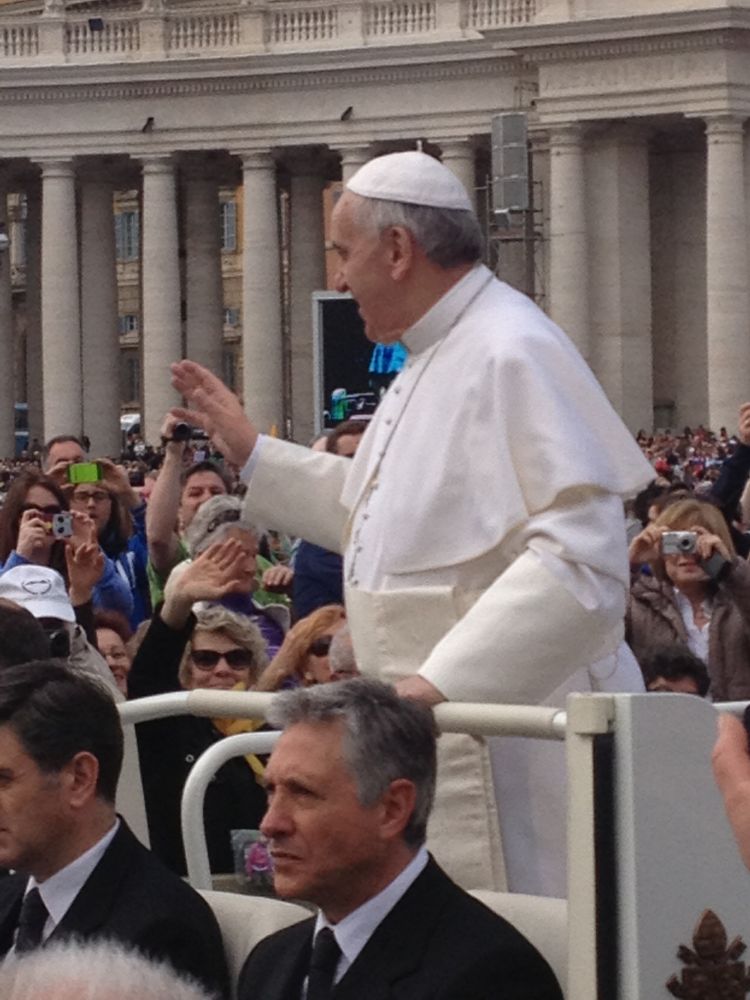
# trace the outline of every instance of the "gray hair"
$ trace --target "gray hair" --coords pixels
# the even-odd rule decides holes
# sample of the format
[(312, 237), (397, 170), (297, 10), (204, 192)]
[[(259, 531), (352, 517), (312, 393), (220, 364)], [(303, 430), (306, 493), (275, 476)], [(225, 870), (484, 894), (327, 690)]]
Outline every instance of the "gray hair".
[[(222, 632), (240, 647), (251, 653), (253, 663), (250, 669), (250, 685), (254, 684), (268, 663), (267, 646), (260, 630), (247, 615), (233, 612), (218, 603), (206, 606), (194, 605), (193, 610), (196, 620), (192, 635), (198, 631), (211, 632)], [(190, 662), (191, 643), (187, 642), (180, 664), (178, 676), (184, 688), (190, 683), (192, 672)]]
[(333, 635), (328, 655), (331, 674), (344, 674), (352, 677), (359, 674), (353, 647), (350, 626), (346, 623)]
[(371, 806), (383, 796), (391, 783), (398, 779), (407, 779), (415, 785), (416, 795), (414, 810), (403, 833), (404, 841), (411, 846), (420, 846), (425, 840), (427, 823), (434, 799), (436, 772), (436, 744), (437, 730), (431, 709), (418, 702), (399, 697), (393, 687), (368, 678), (355, 679), (279, 693), (273, 700), (266, 718), (272, 726), (284, 729), (299, 723), (342, 722), (345, 728), (343, 749), (345, 758), (356, 784), (359, 801), (365, 807)]
[(396, 226), (408, 229), (429, 259), (442, 268), (448, 268), (475, 263), (483, 257), (483, 236), (476, 216), (473, 211), (441, 208), (363, 197), (347, 191), (354, 200), (354, 217), (358, 225), (374, 229), (378, 232)]
[(73, 1000), (216, 1000), (215, 994), (209, 993), (196, 981), (176, 972), (168, 963), (154, 961), (117, 943), (104, 941), (90, 943), (74, 941), (67, 941), (30, 952), (18, 958), (11, 956), (0, 966), (0, 995), (5, 1000)]
[(237, 497), (226, 495), (216, 495), (200, 506), (185, 533), (185, 540), (191, 556), (195, 558), (212, 544), (220, 541), (230, 529), (237, 528), (252, 533), (259, 541), (262, 534), (261, 530), (244, 516), (242, 501)]

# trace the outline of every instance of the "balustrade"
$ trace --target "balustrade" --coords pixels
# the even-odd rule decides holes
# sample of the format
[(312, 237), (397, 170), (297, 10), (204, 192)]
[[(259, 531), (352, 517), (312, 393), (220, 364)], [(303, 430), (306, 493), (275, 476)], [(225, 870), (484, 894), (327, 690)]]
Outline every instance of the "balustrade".
[[(198, 56), (243, 46), (250, 51), (264, 51), (344, 47), (353, 43), (345, 25), (350, 21), (363, 25), (360, 40), (373, 43), (430, 42), (430, 36), (441, 32), (441, 0), (348, 0), (345, 7), (337, 0), (309, 3), (299, 0), (260, 7), (232, 0), (221, 6), (187, 11), (145, 8), (108, 14), (103, 10), (98, 25), (79, 15), (59, 13), (43, 18), (31, 16), (26, 20), (0, 18), (0, 60), (15, 64), (56, 56), (72, 63), (80, 58), (115, 62), (123, 58), (178, 58), (188, 54)], [(531, 23), (535, 17), (537, 0), (461, 0), (460, 19), (455, 20), (457, 39), (466, 32)], [(248, 32), (247, 24), (259, 25)]]

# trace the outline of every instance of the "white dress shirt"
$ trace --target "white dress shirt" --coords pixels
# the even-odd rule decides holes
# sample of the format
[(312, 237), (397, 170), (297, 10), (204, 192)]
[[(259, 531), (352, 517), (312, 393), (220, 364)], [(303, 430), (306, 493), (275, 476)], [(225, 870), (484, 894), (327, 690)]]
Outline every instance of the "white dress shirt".
[(334, 982), (338, 983), (363, 949), (376, 929), (402, 897), (425, 868), (428, 860), (428, 853), (423, 845), (406, 867), (379, 893), (363, 904), (336, 924), (331, 924), (321, 911), (317, 917), (314, 929), (313, 940), (321, 928), (327, 927), (331, 929), (341, 950), (341, 954), (334, 977)]
[(34, 888), (38, 889), (49, 915), (44, 927), (42, 935), (43, 942), (50, 936), (61, 921), (108, 848), (121, 824), (118, 817), (111, 829), (95, 844), (72, 862), (40, 884), (32, 875), (27, 884), (24, 896)]

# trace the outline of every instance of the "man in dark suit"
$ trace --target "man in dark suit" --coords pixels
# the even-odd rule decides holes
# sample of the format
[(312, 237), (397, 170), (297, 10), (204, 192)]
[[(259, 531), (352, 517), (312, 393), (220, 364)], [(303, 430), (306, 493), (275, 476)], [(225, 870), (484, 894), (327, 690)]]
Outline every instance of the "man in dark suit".
[(252, 951), (240, 975), (239, 1000), (483, 1000), (562, 1000), (559, 985), (545, 960), (517, 930), (455, 885), (426, 853), (424, 839), (435, 786), (435, 728), (431, 711), (423, 705), (398, 697), (393, 689), (374, 680), (360, 679), (285, 693), (275, 698), (268, 721), (284, 730), (265, 771), (270, 804), (261, 825), (274, 860), (274, 885), (279, 896), (310, 901), (321, 908), (318, 916), (269, 936)]
[(0, 880), (0, 955), (17, 954), (71, 937), (86, 940), (101, 938), (120, 941), (197, 978), (211, 989), (225, 995), (228, 977), (219, 928), (207, 903), (140, 844), (113, 808), (122, 759), (122, 731), (117, 710), (108, 692), (95, 681), (71, 672), (58, 661), (40, 661), (0, 670), (0, 866), (17, 872)]

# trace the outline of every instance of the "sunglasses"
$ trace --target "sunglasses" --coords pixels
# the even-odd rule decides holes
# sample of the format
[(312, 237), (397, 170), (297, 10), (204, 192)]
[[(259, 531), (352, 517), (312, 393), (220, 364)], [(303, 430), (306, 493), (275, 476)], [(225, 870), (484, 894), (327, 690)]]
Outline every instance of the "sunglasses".
[(308, 648), (308, 653), (320, 657), (326, 656), (329, 651), (333, 637), (330, 635), (324, 635), (313, 641)]
[(191, 650), (190, 658), (194, 666), (200, 670), (213, 670), (222, 658), (229, 667), (236, 670), (247, 669), (253, 665), (253, 657), (251, 653), (241, 648), (236, 648), (223, 652), (208, 649)]
[(61, 513), (62, 509), (59, 505), (50, 505), (42, 506), (31, 504), (24, 504), (21, 508), (21, 512), (24, 513), (28, 511), (32, 511), (42, 515), (52, 515)]

